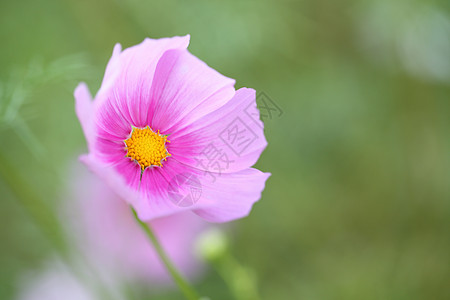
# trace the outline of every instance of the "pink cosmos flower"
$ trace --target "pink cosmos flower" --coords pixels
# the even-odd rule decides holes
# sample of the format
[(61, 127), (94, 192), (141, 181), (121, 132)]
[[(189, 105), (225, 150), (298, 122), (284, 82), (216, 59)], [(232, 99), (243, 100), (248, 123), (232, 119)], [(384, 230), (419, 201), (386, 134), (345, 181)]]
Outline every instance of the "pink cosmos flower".
[[(70, 225), (69, 232), (75, 241), (75, 246), (79, 245), (78, 250), (82, 252), (89, 261), (90, 265), (96, 269), (108, 282), (140, 282), (146, 285), (158, 286), (170, 284), (172, 280), (147, 237), (135, 220), (127, 204), (104, 183), (97, 177), (85, 171), (76, 171), (70, 181), (70, 190), (68, 201), (64, 201), (64, 211), (66, 223)], [(188, 278), (195, 279), (201, 272), (203, 268), (203, 263), (196, 255), (194, 248), (197, 236), (212, 226), (191, 212), (186, 211), (147, 222), (152, 228), (167, 254), (179, 271)], [(111, 284), (115, 287), (119, 284)]]
[(259, 201), (266, 179), (271, 175), (252, 168), (267, 145), (255, 100), (255, 90), (246, 88), (234, 89), (235, 81), (220, 74), (188, 52), (189, 36), (158, 39), (146, 39), (140, 44), (121, 51), (120, 43), (116, 45), (106, 69), (101, 87), (93, 101), (86, 85), (82, 82), (75, 91), (76, 111), (87, 140), (89, 154), (82, 156), (81, 160), (117, 193), (135, 208), (140, 219), (147, 220), (187, 210), (191, 210), (208, 221), (223, 222), (247, 216), (254, 202)]

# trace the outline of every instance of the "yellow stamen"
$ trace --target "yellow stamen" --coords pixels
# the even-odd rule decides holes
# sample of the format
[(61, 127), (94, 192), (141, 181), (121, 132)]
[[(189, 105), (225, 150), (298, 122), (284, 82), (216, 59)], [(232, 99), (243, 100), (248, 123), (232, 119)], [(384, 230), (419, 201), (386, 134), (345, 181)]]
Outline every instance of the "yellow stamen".
[(165, 135), (161, 135), (158, 129), (157, 133), (153, 132), (151, 128), (148, 126), (144, 128), (133, 128), (131, 137), (124, 141), (126, 146), (127, 154), (126, 156), (140, 164), (142, 170), (150, 166), (158, 166), (162, 167), (162, 160), (166, 160), (167, 157), (172, 156), (168, 152), (165, 145), (166, 142), (170, 142)]

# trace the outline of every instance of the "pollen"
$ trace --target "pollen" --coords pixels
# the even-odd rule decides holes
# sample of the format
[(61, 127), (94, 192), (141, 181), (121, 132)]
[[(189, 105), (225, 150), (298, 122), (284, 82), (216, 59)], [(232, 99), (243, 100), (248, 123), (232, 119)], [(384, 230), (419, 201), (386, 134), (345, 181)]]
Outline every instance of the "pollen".
[(167, 157), (171, 156), (166, 148), (166, 142), (171, 142), (167, 139), (167, 135), (160, 134), (159, 131), (155, 132), (148, 126), (144, 128), (133, 128), (131, 135), (131, 137), (124, 141), (127, 152), (126, 156), (140, 164), (142, 172), (146, 167), (157, 166), (162, 167), (162, 161), (165, 161)]

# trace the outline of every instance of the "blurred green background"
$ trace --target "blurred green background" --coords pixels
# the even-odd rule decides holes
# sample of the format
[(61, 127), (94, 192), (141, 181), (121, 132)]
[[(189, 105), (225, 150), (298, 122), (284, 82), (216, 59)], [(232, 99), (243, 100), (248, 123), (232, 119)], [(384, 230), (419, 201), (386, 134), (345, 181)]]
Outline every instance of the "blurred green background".
[[(144, 38), (191, 34), (190, 51), (223, 74), (236, 79), (237, 87), (246, 86), (265, 92), (284, 112), (265, 121), (265, 131), (269, 144), (256, 167), (272, 173), (260, 202), (255, 205), (250, 217), (236, 222), (230, 250), (240, 263), (256, 274), (262, 299), (448, 299), (450, 293), (450, 13), (448, 1), (367, 0), (233, 1), (157, 1), (124, 0), (74, 1), (0, 1), (0, 153), (25, 180), (35, 195), (44, 198), (51, 208), (57, 205), (64, 190), (63, 179), (71, 160), (86, 150), (84, 138), (74, 111), (73, 91), (78, 81), (86, 81), (94, 94), (98, 88), (114, 45), (118, 41), (125, 48), (141, 42)], [(49, 256), (51, 247), (36, 227), (11, 186), (4, 176), (0, 178), (0, 299), (14, 299), (23, 272), (40, 267)], [(226, 285), (213, 269), (196, 285), (200, 292), (214, 299), (229, 299)], [(180, 299), (177, 290), (151, 299)]]

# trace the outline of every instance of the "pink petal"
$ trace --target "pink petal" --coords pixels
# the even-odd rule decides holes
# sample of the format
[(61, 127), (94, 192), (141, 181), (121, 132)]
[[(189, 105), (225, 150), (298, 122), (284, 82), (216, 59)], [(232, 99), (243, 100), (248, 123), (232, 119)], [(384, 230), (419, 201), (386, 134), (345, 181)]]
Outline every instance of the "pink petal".
[(88, 145), (88, 149), (91, 149), (94, 141), (95, 136), (94, 132), (93, 115), (93, 110), (92, 97), (86, 84), (81, 82), (77, 87), (74, 92), (75, 102), (75, 111), (78, 118), (82, 127)]
[(173, 158), (184, 164), (209, 172), (222, 173), (231, 173), (246, 169), (255, 164), (267, 144), (264, 134), (263, 125), (259, 118), (259, 112), (256, 108), (255, 93), (254, 89), (242, 88), (236, 92), (235, 96), (222, 107), (195, 122), (189, 126), (172, 134), (169, 138), (173, 141), (169, 146), (168, 150), (172, 154)]
[(120, 58), (121, 54), (121, 46), (118, 42), (114, 47), (113, 51), (112, 56), (109, 61), (106, 68), (104, 77), (102, 82), (101, 87), (96, 96), (96, 99), (101, 97), (101, 95), (108, 92), (111, 88), (115, 82), (119, 74), (120, 74), (121, 64)]
[(180, 194), (182, 189), (190, 187), (187, 185), (177, 185), (176, 178), (193, 176), (196, 177), (201, 174), (199, 171), (178, 163), (176, 160), (172, 160), (169, 158), (164, 164), (162, 168), (157, 167), (151, 168), (147, 168), (142, 175), (141, 187), (140, 191), (141, 197), (138, 201), (132, 203), (136, 210), (140, 219), (143, 220), (149, 220), (160, 217), (167, 216), (171, 214), (191, 209), (194, 207), (202, 207), (196, 204), (192, 206), (183, 206), (178, 204), (176, 199), (172, 196), (170, 191), (173, 189), (180, 189)]
[(117, 194), (126, 201), (130, 203), (136, 203), (139, 199), (139, 192), (138, 192), (140, 181), (140, 167), (135, 163), (125, 159), (121, 161), (116, 165), (114, 166), (103, 163), (99, 158), (91, 154), (87, 155), (83, 155), (79, 158), (87, 167), (111, 187), (112, 187)]
[(185, 126), (213, 111), (219, 108), (232, 98), (235, 92), (234, 87), (235, 81), (222, 75), (191, 54), (186, 50), (171, 50), (164, 53), (159, 61), (157, 66), (151, 91), (152, 104), (149, 110), (154, 113), (149, 114), (147, 122), (153, 128), (157, 128), (163, 132), (172, 133), (177, 126)]
[[(271, 173), (264, 173), (256, 169), (247, 169), (236, 173), (220, 174), (199, 171), (172, 160), (170, 164), (165, 164), (163, 168), (146, 169), (142, 178), (141, 187), (142, 197), (139, 201), (132, 203), (136, 210), (140, 219), (145, 220), (150, 220), (186, 210), (192, 210), (197, 214), (208, 221), (215, 222), (225, 222), (244, 217), (249, 213), (254, 202), (259, 200), (266, 181)], [(184, 197), (192, 195), (192, 188), (196, 188), (198, 197)], [(181, 197), (173, 197), (177, 195)]]
[(100, 90), (96, 97), (96, 124), (100, 129), (99, 134), (104, 134), (103, 137), (119, 140), (124, 139), (129, 133), (132, 125), (136, 127), (145, 127), (148, 113), (150, 101), (149, 94), (158, 61), (165, 52), (171, 49), (186, 49), (189, 42), (189, 36), (179, 37), (156, 39), (146, 39), (140, 44), (129, 48), (120, 53), (120, 45), (116, 45), (111, 59), (108, 64), (104, 79)]
[(227, 174), (222, 174), (213, 178), (208, 177), (212, 174), (208, 174), (201, 178), (202, 186), (202, 198), (207, 199), (210, 207), (194, 210), (194, 212), (206, 220), (213, 222), (226, 222), (247, 216), (251, 209), (253, 204), (260, 199), (266, 181), (271, 174), (262, 172), (256, 169), (251, 168), (237, 173)]

